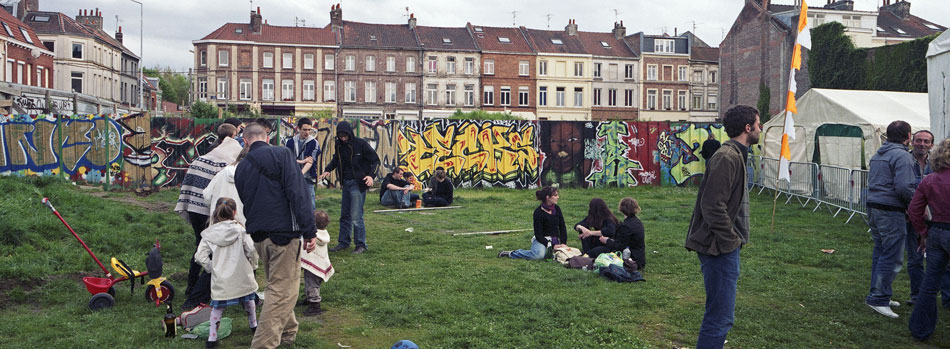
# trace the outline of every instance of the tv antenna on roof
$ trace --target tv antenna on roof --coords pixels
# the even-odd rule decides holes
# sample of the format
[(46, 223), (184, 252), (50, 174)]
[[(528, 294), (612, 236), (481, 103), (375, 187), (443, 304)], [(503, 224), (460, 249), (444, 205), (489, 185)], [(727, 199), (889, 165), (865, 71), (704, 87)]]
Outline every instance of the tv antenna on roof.
[(615, 22), (618, 22), (619, 20), (619, 15), (620, 11), (618, 9), (614, 9), (612, 10), (615, 14)]
[(512, 11), (513, 26), (516, 26), (516, 15), (518, 11)]
[(548, 14), (546, 15), (547, 19), (547, 28), (550, 29), (550, 21), (552, 17), (552, 14)]
[(115, 14), (116, 24), (116, 29), (118, 32), (119, 23), (123, 21), (118, 17), (120, 16), (116, 15)]
[(404, 8), (406, 12), (403, 16), (406, 17), (407, 21), (410, 17), (410, 10), (408, 6), (407, 6)]

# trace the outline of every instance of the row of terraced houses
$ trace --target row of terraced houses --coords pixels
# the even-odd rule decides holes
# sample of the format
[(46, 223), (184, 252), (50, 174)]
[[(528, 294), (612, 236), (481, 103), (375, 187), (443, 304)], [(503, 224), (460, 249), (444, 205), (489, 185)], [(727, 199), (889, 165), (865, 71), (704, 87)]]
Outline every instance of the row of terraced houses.
[(271, 26), (264, 21), (259, 8), (251, 13), (249, 23), (227, 23), (201, 39), (193, 41), (195, 57), (194, 98), (219, 105), (259, 109), (262, 113), (276, 115), (303, 115), (326, 110), (341, 117), (418, 119), (447, 117), (456, 111), (478, 110), (508, 112), (526, 119), (555, 120), (600, 120), (604, 119), (694, 121), (715, 121), (718, 109), (718, 52), (688, 32), (678, 35), (627, 34), (622, 22), (614, 24), (612, 32), (587, 32), (578, 30), (578, 24), (572, 19), (563, 30), (540, 30), (521, 27), (489, 27), (468, 23), (463, 27), (436, 27), (417, 25), (418, 18), (410, 15), (406, 24), (378, 24), (344, 21), (340, 4), (331, 7), (329, 24), (322, 28)]

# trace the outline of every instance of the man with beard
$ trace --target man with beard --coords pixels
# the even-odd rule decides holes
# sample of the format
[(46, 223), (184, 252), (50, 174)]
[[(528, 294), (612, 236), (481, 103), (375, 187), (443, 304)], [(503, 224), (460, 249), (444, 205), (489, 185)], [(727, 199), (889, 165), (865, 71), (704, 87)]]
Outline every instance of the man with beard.
[(742, 245), (748, 242), (749, 232), (749, 204), (746, 165), (750, 146), (758, 143), (761, 127), (757, 110), (749, 106), (737, 105), (726, 112), (722, 122), (729, 138), (709, 160), (700, 185), (685, 244), (687, 250), (696, 251), (700, 262), (706, 294), (705, 311), (697, 342), (696, 348), (722, 348), (728, 332), (733, 326), (737, 279), (740, 273), (740, 262), (739, 253)]

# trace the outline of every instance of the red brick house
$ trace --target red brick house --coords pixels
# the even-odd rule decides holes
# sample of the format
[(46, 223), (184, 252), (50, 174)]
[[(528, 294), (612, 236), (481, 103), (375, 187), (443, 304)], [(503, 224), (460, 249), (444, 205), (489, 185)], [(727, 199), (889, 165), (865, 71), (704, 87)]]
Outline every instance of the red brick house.
[(54, 88), (53, 63), (54, 53), (47, 49), (31, 27), (25, 24), (5, 11), (0, 11), (0, 19), (5, 35), (0, 35), (0, 43), (3, 47), (0, 58), (4, 63), (4, 69), (0, 70), (0, 80), (13, 83), (39, 87)]
[(525, 36), (522, 29), (511, 27), (487, 27), (468, 23), (466, 25), (481, 53), (482, 68), (480, 72), (482, 91), (481, 105), (483, 110), (498, 112), (507, 111), (527, 119), (536, 119), (536, 98), (528, 98), (527, 103), (521, 103), (516, 97), (506, 101), (502, 99), (502, 93), (508, 92), (510, 96), (526, 88), (529, 96), (537, 96), (536, 83), (537, 76), (535, 64), (536, 60), (536, 53)]

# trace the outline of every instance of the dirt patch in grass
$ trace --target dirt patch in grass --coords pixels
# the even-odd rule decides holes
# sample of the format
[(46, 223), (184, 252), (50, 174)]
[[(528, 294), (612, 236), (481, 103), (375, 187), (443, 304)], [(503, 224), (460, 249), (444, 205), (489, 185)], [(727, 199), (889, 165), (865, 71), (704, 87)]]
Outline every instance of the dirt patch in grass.
[(86, 193), (92, 196), (106, 199), (125, 204), (141, 207), (147, 211), (158, 212), (170, 212), (173, 208), (173, 204), (162, 202), (150, 202), (138, 199), (136, 197), (113, 193), (89, 190)]
[(83, 277), (95, 275), (91, 273), (70, 273), (72, 274), (56, 275), (23, 279), (17, 278), (0, 278), (0, 310), (4, 310), (8, 307), (18, 304), (28, 303), (38, 307), (39, 305), (33, 297), (29, 297), (29, 293), (35, 289), (43, 287), (54, 280), (65, 279), (72, 279), (81, 282)]

